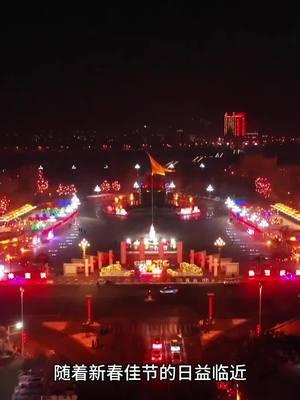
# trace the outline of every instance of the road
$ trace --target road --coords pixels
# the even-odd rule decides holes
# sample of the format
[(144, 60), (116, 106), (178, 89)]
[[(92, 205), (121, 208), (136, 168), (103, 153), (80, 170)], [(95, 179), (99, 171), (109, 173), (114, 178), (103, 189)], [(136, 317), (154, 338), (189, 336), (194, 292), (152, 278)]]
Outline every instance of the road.
[[(144, 301), (149, 286), (105, 286), (98, 288), (94, 286), (27, 286), (24, 295), (24, 311), (26, 328), (29, 334), (30, 341), (27, 345), (27, 351), (34, 349), (38, 351), (53, 349), (61, 360), (71, 363), (135, 363), (140, 364), (151, 363), (150, 355), (151, 341), (156, 335), (166, 342), (181, 333), (184, 343), (183, 363), (205, 363), (211, 361), (229, 360), (232, 355), (240, 337), (247, 335), (250, 329), (254, 327), (257, 321), (258, 297), (258, 289), (256, 284), (245, 284), (238, 286), (217, 286), (212, 288), (195, 286), (181, 286), (178, 295), (160, 295), (158, 286), (150, 286), (155, 301), (150, 303)], [(152, 396), (171, 399), (176, 393), (178, 398), (193, 398), (196, 389), (194, 385), (188, 386), (185, 382), (177, 383), (156, 383), (149, 384), (133, 383), (127, 385), (109, 384), (79, 384), (78, 389), (84, 399), (97, 398), (102, 392), (114, 396), (127, 394), (132, 398), (150, 399)], [(263, 324), (266, 328), (299, 314), (299, 285), (282, 284), (265, 284), (263, 291)], [(73, 334), (81, 331), (81, 323), (86, 320), (86, 294), (93, 294), (94, 319), (109, 330), (108, 334), (100, 336), (100, 347), (95, 350), (83, 346), (75, 340)], [(0, 302), (1, 306), (0, 324), (12, 323), (19, 319), (20, 303), (18, 287), (0, 287)], [(197, 326), (199, 320), (207, 318), (207, 292), (213, 290), (215, 294), (215, 321), (214, 331), (223, 331), (224, 335), (207, 345)], [(42, 323), (46, 321), (58, 322), (67, 321), (64, 331), (49, 328)], [(210, 398), (208, 394), (213, 390), (212, 386), (201, 383), (197, 388), (197, 393), (204, 393), (204, 398)], [(236, 321), (242, 321), (241, 325), (236, 325)]]

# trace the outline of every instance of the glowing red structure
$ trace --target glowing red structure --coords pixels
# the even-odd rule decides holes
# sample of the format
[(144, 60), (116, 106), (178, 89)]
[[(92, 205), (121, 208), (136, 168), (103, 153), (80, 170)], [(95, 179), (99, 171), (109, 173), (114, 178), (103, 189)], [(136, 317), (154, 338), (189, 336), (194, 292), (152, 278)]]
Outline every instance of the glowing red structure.
[(246, 114), (242, 112), (238, 112), (238, 113), (233, 112), (232, 114), (226, 113), (225, 112), (224, 119), (224, 136), (232, 134), (235, 137), (244, 137), (246, 134)]

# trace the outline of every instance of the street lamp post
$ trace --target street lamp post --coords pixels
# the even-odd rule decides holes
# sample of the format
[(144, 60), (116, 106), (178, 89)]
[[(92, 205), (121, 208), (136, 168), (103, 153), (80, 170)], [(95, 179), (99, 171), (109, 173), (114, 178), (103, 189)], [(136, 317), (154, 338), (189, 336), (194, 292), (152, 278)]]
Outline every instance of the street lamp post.
[(9, 346), (11, 346), (11, 339), (10, 341), (11, 336), (18, 333), (18, 331), (22, 330), (23, 328), (23, 323), (20, 321), (12, 325), (8, 325), (7, 330), (7, 335)]
[(262, 283), (259, 283), (259, 305), (258, 316), (258, 320), (257, 333), (259, 337), (261, 335), (262, 327), (262, 290), (263, 286)]
[(218, 237), (214, 243), (214, 245), (218, 248), (219, 258), (219, 270), (221, 267), (221, 253), (222, 249), (226, 244), (224, 240), (220, 237), (219, 238)]
[(24, 288), (20, 287), (20, 292), (21, 310), (21, 356), (24, 357)]
[(134, 167), (136, 171), (137, 175), (137, 180), (139, 177), (139, 172), (140, 168), (141, 168), (139, 164), (137, 163)]
[(83, 259), (87, 258), (86, 257), (86, 250), (90, 245), (90, 244), (84, 237), (79, 244), (78, 243), (79, 247), (81, 247), (83, 254)]
[(214, 188), (211, 184), (209, 184), (206, 189), (206, 191), (209, 193), (209, 197), (211, 197), (211, 193), (214, 192), (215, 189)]

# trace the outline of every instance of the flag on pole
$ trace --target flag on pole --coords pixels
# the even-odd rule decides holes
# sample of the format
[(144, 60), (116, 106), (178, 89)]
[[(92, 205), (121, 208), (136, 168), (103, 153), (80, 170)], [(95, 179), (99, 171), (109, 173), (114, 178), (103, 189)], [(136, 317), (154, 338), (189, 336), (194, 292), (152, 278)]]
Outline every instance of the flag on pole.
[(160, 164), (148, 153), (149, 158), (151, 163), (152, 173), (152, 175), (160, 175), (165, 176), (165, 173), (168, 172), (174, 172), (174, 171), (170, 169), (165, 167)]

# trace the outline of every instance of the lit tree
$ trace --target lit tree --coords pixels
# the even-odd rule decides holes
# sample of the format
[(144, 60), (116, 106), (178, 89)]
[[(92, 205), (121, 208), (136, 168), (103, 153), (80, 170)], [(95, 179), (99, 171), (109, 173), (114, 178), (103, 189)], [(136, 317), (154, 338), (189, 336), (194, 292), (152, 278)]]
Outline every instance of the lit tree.
[(268, 178), (264, 177), (258, 177), (255, 181), (255, 188), (257, 193), (265, 198), (269, 198), (271, 194), (272, 191), (271, 184)]
[(110, 183), (106, 180), (104, 180), (101, 185), (101, 191), (105, 193), (106, 191), (106, 193), (110, 191), (111, 187)]
[(63, 196), (74, 195), (77, 193), (77, 190), (74, 184), (68, 185), (59, 184), (57, 189), (56, 192), (57, 192), (59, 196)]
[(119, 192), (121, 188), (121, 187), (120, 183), (116, 180), (117, 181), (113, 181), (111, 185), (113, 191), (115, 192)]
[(37, 182), (36, 180), (37, 193), (41, 194), (45, 192), (48, 188), (49, 187), (49, 183), (47, 179), (46, 180), (43, 173), (43, 169), (39, 168), (38, 173)]

